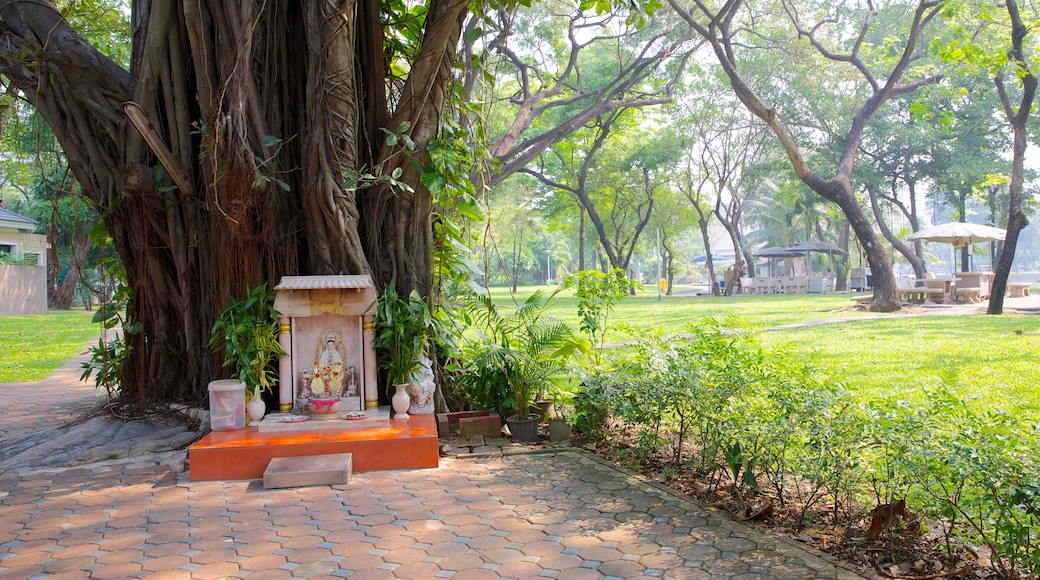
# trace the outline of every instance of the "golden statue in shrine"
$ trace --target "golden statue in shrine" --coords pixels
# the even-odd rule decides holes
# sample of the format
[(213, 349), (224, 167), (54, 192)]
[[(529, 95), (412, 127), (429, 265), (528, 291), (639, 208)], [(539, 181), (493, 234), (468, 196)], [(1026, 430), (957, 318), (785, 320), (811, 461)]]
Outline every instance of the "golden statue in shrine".
[(338, 331), (332, 327), (321, 333), (322, 339), (317, 348), (310, 385), (310, 394), (311, 398), (325, 399), (340, 396), (344, 383), (344, 365), (345, 353), (342, 339)]

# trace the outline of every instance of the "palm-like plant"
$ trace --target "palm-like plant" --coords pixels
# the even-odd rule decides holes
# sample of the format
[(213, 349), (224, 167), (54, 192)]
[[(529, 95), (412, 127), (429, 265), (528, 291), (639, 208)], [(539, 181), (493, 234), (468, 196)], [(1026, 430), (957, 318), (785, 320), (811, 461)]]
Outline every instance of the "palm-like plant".
[(380, 355), (377, 360), (381, 369), (386, 373), (388, 386), (413, 382), (420, 369), (422, 355), (426, 353), (429, 346), (429, 342), (434, 332), (433, 323), (426, 301), (414, 290), (408, 297), (398, 293), (392, 284), (384, 290), (378, 304), (375, 323), (376, 327), (375, 346)]
[(460, 380), (478, 401), (503, 411), (514, 410), (517, 417), (523, 419), (528, 418), (536, 392), (561, 378), (567, 361), (576, 354), (587, 352), (589, 347), (587, 341), (575, 335), (567, 325), (546, 315), (545, 309), (552, 296), (537, 291), (514, 309), (503, 312), (486, 294), (473, 297), (467, 321), (475, 327), (475, 337), (469, 340), (464, 351), (465, 364)]
[(223, 366), (235, 366), (238, 378), (245, 384), (248, 397), (253, 398), (264, 392), (269, 392), (277, 381), (277, 372), (274, 364), (278, 356), (286, 354), (278, 340), (278, 312), (273, 305), (274, 292), (265, 283), (249, 290), (242, 300), (233, 300), (214, 324), (209, 345), (214, 351), (223, 350), (225, 355)]

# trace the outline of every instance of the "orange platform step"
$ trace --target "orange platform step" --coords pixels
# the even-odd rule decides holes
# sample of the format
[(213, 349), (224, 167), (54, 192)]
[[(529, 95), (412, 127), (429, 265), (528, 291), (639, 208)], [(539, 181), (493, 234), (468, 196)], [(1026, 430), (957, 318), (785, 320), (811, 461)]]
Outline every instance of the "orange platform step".
[(191, 481), (237, 480), (262, 479), (269, 462), (275, 457), (293, 457), (342, 453), (352, 453), (353, 472), (431, 468), (438, 467), (439, 452), (437, 426), (434, 415), (414, 415), (404, 419), (391, 419), (388, 426), (354, 429), (331, 429), (260, 433), (254, 426), (234, 431), (211, 431), (189, 449), (189, 473)]

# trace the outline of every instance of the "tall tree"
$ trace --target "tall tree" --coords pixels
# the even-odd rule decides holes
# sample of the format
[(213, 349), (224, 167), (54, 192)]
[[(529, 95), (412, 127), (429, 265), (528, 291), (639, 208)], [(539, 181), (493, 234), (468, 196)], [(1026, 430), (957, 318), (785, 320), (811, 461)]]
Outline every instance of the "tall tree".
[[(881, 11), (869, 0), (865, 5), (842, 3), (817, 7), (780, 0), (781, 14), (759, 12), (777, 7), (776, 3), (751, 4), (742, 0), (731, 0), (716, 8), (713, 3), (697, 0), (688, 8), (678, 0), (669, 0), (669, 4), (712, 49), (738, 97), (751, 112), (767, 123), (782, 145), (797, 175), (816, 193), (840, 207), (864, 249), (873, 273), (874, 293), (871, 308), (878, 311), (891, 311), (900, 309), (891, 263), (868, 217), (855, 196), (852, 177), (858, 147), (867, 123), (882, 104), (896, 97), (913, 93), (921, 86), (937, 81), (937, 77), (927, 73), (907, 78), (908, 71), (922, 53), (922, 36), (930, 23), (940, 12), (941, 0), (919, 0), (909, 5), (888, 3)], [(779, 103), (772, 105), (762, 98), (760, 89), (743, 74), (741, 64), (746, 52), (753, 52), (767, 32), (756, 27), (779, 18), (790, 22), (794, 33), (813, 47), (821, 59), (816, 78), (822, 85), (826, 85), (823, 74), (833, 74), (837, 65), (847, 65), (859, 77), (855, 84), (852, 76), (841, 76), (833, 90), (837, 93), (841, 86), (859, 86), (866, 89), (860, 105), (849, 120), (841, 154), (830, 178), (826, 178), (815, 170), (805, 142), (800, 143), (784, 119)], [(897, 42), (890, 33), (896, 25), (906, 30)], [(745, 41), (744, 34), (754, 37)]]
[(550, 155), (546, 153), (540, 166), (521, 170), (552, 188), (572, 194), (592, 223), (609, 267), (627, 271), (641, 234), (649, 222), (653, 210), (655, 192), (667, 182), (662, 172), (667, 167), (666, 156), (657, 155), (663, 151), (646, 146), (632, 148), (622, 134), (635, 128), (637, 111), (620, 109), (597, 117), (589, 128), (557, 144)]
[[(997, 71), (993, 78), (1001, 103), (1003, 112), (1013, 131), (1012, 164), (1009, 188), (1007, 233), (995, 272), (987, 314), (1002, 314), (1004, 297), (1020, 234), (1029, 223), (1023, 207), (1023, 191), (1025, 179), (1025, 154), (1028, 144), (1028, 124), (1036, 96), (1038, 80), (1031, 68), (1031, 50), (1027, 51), (1025, 45), (1027, 38), (1035, 27), (1035, 22), (1025, 23), (1017, 0), (1005, 0), (1004, 4), (1011, 23), (1010, 36), (1006, 55), (1008, 64)], [(1012, 87), (1018, 91), (1017, 98), (1012, 93)]]
[[(754, 195), (757, 190), (753, 185), (753, 171), (765, 153), (768, 128), (744, 110), (740, 103), (719, 89), (718, 83), (712, 82), (707, 90), (699, 91), (685, 102), (687, 113), (682, 123), (686, 131), (685, 143), (694, 162), (693, 166), (700, 177), (701, 188), (687, 188), (687, 198), (700, 214), (704, 185), (709, 189), (708, 202), (711, 211), (730, 239), (734, 257), (734, 267), (737, 272), (751, 271), (743, 265), (753, 263), (743, 238), (744, 208), (748, 196)], [(710, 241), (705, 240), (706, 255), (711, 253)], [(725, 288), (725, 295), (733, 294), (733, 284)], [(702, 236), (707, 236), (706, 223), (702, 223)]]
[(531, 269), (534, 259), (532, 245), (536, 239), (540, 238), (543, 229), (540, 217), (533, 207), (531, 202), (534, 198), (530, 181), (515, 179), (509, 182), (512, 187), (499, 188), (490, 214), (489, 227), (490, 236), (486, 242), (492, 255), (489, 262), (496, 265), (498, 270), (502, 272), (502, 277), (515, 293), (520, 282), (521, 273)]
[(497, 163), (477, 178), (491, 188), (529, 165), (554, 144), (613, 111), (649, 107), (671, 102), (674, 85), (681, 79), (694, 48), (687, 28), (665, 19), (646, 20), (626, 14), (626, 9), (602, 10), (604, 4), (570, 3), (547, 0), (520, 14), (499, 10), (491, 21), (496, 28), (488, 40), (482, 69), (494, 72), (495, 83), (488, 87), (473, 74), (468, 85), (475, 95), (481, 87), (488, 93), (479, 97), (493, 102), (490, 153)]
[(123, 367), (123, 395), (138, 406), (155, 399), (201, 400), (219, 364), (206, 347), (215, 313), (248, 286), (290, 274), (372, 273), (379, 288), (395, 282), (401, 291), (429, 292), (433, 283), (431, 217), (434, 199), (424, 184), (437, 182), (439, 166), (429, 158), (451, 100), (450, 85), (462, 27), (471, 4), (460, 0), (430, 0), (424, 3), (330, 0), (320, 2), (212, 0), (131, 1), (132, 52), (129, 71), (85, 40), (51, 1), (0, 0), (0, 70), (9, 88), (34, 105), (57, 135), (86, 197), (99, 209), (124, 263), (133, 297), (126, 316), (143, 330), (126, 338), (130, 354)]
[(3, 128), (2, 145), (5, 153), (0, 164), (7, 184), (19, 190), (26, 201), (23, 213), (40, 223), (48, 242), (47, 260), (48, 296), (48, 309), (70, 309), (83, 270), (88, 267), (87, 260), (90, 245), (89, 232), (98, 219), (97, 214), (80, 195), (78, 184), (70, 172), (66, 158), (54, 135), (39, 116), (29, 106), (15, 102), (8, 107), (17, 111), (1, 121)]

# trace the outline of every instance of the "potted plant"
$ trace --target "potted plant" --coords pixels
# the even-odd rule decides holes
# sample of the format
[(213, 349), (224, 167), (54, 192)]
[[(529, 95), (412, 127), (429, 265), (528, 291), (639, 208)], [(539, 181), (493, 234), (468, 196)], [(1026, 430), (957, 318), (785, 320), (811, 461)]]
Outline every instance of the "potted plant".
[(222, 313), (213, 326), (209, 346), (214, 352), (223, 351), (225, 356), (223, 366), (236, 368), (236, 377), (246, 386), (247, 410), (252, 420), (259, 421), (264, 415), (265, 408), (262, 398), (263, 392), (270, 392), (277, 379), (277, 372), (274, 364), (278, 356), (286, 354), (278, 340), (278, 313), (273, 306), (274, 292), (264, 283), (249, 290), (244, 298), (232, 301)]
[(433, 327), (426, 301), (415, 290), (408, 296), (401, 296), (392, 284), (384, 290), (378, 302), (375, 321), (376, 331), (374, 345), (378, 353), (377, 359), (379, 368), (385, 373), (387, 384), (397, 389), (390, 395), (396, 418), (407, 417), (409, 398), (406, 386), (414, 381), (421, 368), (422, 358), (426, 354)]
[(548, 420), (549, 438), (551, 442), (558, 442), (569, 441), (571, 433), (573, 416), (572, 409), (572, 400), (574, 396), (573, 383), (556, 383), (547, 394), (552, 404), (552, 414)]
[(502, 312), (487, 295), (475, 296), (471, 320), (476, 328), (463, 353), (463, 366), (459, 379), (464, 387), (482, 404), (496, 407), (505, 418), (512, 436), (520, 440), (533, 441), (537, 439), (537, 427), (540, 417), (530, 411), (535, 397), (540, 390), (549, 387), (563, 376), (567, 360), (588, 349), (587, 341), (575, 336), (568, 326), (545, 315), (545, 309), (553, 295), (546, 297), (540, 290), (510, 311)]

